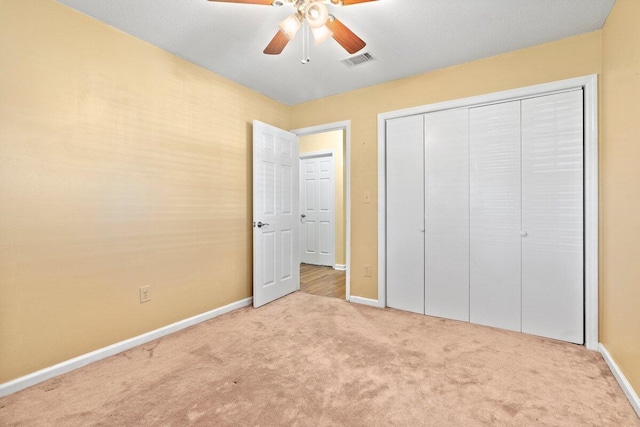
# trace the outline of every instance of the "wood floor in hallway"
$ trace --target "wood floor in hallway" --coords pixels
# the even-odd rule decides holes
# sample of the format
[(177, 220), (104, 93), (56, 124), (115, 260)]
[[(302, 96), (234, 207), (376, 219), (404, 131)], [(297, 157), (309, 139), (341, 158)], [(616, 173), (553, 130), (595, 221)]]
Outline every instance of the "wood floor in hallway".
[(331, 267), (311, 265), (312, 264), (301, 264), (300, 279), (300, 291), (314, 295), (345, 299), (346, 297), (346, 271), (335, 270)]

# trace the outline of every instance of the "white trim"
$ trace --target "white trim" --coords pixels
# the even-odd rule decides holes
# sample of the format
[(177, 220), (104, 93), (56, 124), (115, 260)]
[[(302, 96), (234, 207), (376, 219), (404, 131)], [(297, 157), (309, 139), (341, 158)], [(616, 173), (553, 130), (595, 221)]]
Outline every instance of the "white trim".
[(584, 181), (585, 247), (585, 346), (591, 350), (598, 350), (599, 336), (598, 326), (599, 322), (598, 308), (599, 304), (598, 297), (599, 257), (598, 250), (599, 244), (598, 225), (599, 185), (598, 114), (598, 90), (597, 75), (584, 77), (583, 89), (584, 93), (584, 124), (585, 128), (584, 155)]
[(315, 158), (320, 157), (333, 157), (335, 160), (335, 150), (331, 149), (332, 150), (323, 150), (311, 152), (304, 153), (300, 153), (299, 157), (301, 158), (299, 159)]
[[(378, 114), (378, 122), (391, 119), (451, 109), (478, 106), (521, 99), (566, 91), (574, 89), (589, 87), (597, 84), (597, 74), (569, 79), (524, 87), (476, 96), (420, 106)], [(598, 101), (596, 98), (591, 101)]]
[(386, 307), (386, 206), (386, 122), (390, 117), (386, 116), (392, 113), (378, 114), (378, 128), (377, 132), (378, 138), (378, 230), (378, 307)]
[(353, 303), (374, 307), (379, 308), (379, 301), (377, 300), (361, 297), (356, 296), (352, 296), (349, 300), (352, 304)]
[[(331, 170), (330, 172), (333, 197), (332, 200), (332, 208), (334, 212), (333, 219), (334, 224), (331, 237), (333, 249), (333, 251), (329, 265), (331, 266), (335, 265), (337, 252), (336, 249), (336, 242), (337, 206), (335, 202), (335, 197), (336, 173), (335, 169), (336, 155), (334, 148), (329, 150), (321, 150), (312, 152), (300, 153), (299, 156), (300, 160), (313, 159), (317, 158), (330, 157), (331, 159)], [(301, 263), (305, 263), (302, 260), (304, 251), (302, 243), (303, 239), (303, 227), (300, 227), (300, 257)], [(302, 194), (302, 186), (303, 176), (301, 170), (299, 177), (300, 182), (299, 189), (300, 194)], [(298, 283), (297, 290), (300, 290), (300, 283)], [(300, 202), (301, 203), (302, 198), (300, 197)]]
[(608, 351), (601, 342), (598, 349), (626, 396), (639, 417), (640, 417), (640, 399), (635, 391)]
[(5, 383), (0, 384), (0, 397), (10, 394), (79, 368), (165, 336), (232, 311), (252, 304), (252, 297), (244, 299), (210, 311), (185, 319), (160, 328), (88, 353), (79, 356), (40, 370)]
[(346, 269), (346, 264), (335, 264), (333, 268), (336, 270), (343, 271), (347, 270)]
[(351, 155), (351, 120), (337, 122), (309, 127), (292, 130), (291, 132), (299, 136), (303, 136), (326, 132), (336, 130), (344, 130), (345, 157), (344, 161), (345, 173), (345, 192), (346, 204), (345, 208), (346, 236), (345, 248), (346, 266), (346, 301), (350, 300), (351, 257), (351, 163), (350, 159)]
[(597, 74), (510, 90), (416, 107), (378, 114), (378, 296), (381, 308), (386, 306), (386, 138), (386, 121), (391, 119), (450, 109), (475, 106), (526, 98), (581, 88), (584, 90), (585, 148), (584, 152), (585, 186), (585, 347), (591, 350), (598, 350), (598, 179), (598, 117)]

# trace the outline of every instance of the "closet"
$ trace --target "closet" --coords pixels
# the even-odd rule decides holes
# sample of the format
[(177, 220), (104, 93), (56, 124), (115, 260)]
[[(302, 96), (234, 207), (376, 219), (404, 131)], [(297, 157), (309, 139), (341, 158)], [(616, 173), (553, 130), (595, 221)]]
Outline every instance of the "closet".
[(578, 343), (584, 343), (584, 162), (583, 89), (575, 90), (499, 103), (446, 110), (386, 120), (386, 294), (389, 307), (533, 334)]

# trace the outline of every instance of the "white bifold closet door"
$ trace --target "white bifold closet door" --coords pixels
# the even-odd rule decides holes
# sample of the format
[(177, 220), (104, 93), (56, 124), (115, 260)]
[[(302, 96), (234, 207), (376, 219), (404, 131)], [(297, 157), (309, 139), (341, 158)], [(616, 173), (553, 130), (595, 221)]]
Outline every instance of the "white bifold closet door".
[(425, 115), (425, 270), (425, 314), (465, 321), (469, 321), (469, 127), (469, 109), (459, 109), (430, 113)]
[(522, 107), (522, 220), (522, 332), (583, 344), (584, 271), (583, 180), (583, 94), (581, 90), (523, 100)]
[(583, 99), (582, 90), (470, 109), (470, 322), (579, 343), (583, 343), (584, 306), (583, 147)]
[(386, 124), (386, 143), (387, 238), (387, 306), (417, 313), (424, 313), (424, 167), (423, 163), (424, 153), (424, 117), (420, 115), (389, 120)]
[(583, 344), (584, 331), (584, 260), (583, 91), (573, 91), (488, 105), (387, 120), (386, 172), (387, 216), (387, 305), (399, 309), (506, 329)]
[(470, 109), (470, 298), (470, 322), (517, 331), (521, 330), (521, 170), (520, 148), (521, 142), (520, 101), (479, 107)]

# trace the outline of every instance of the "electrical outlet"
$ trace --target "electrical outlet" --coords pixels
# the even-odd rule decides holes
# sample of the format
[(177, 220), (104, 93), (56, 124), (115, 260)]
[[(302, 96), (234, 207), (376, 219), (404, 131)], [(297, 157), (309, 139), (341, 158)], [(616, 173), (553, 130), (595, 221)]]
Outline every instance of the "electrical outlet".
[(372, 276), (372, 272), (371, 265), (364, 265), (364, 276), (366, 277), (370, 277)]
[(371, 203), (371, 192), (369, 191), (365, 191), (364, 194), (364, 198), (363, 196), (364, 203)]
[(150, 285), (148, 285), (139, 288), (139, 292), (140, 302), (141, 303), (149, 302), (151, 300)]

